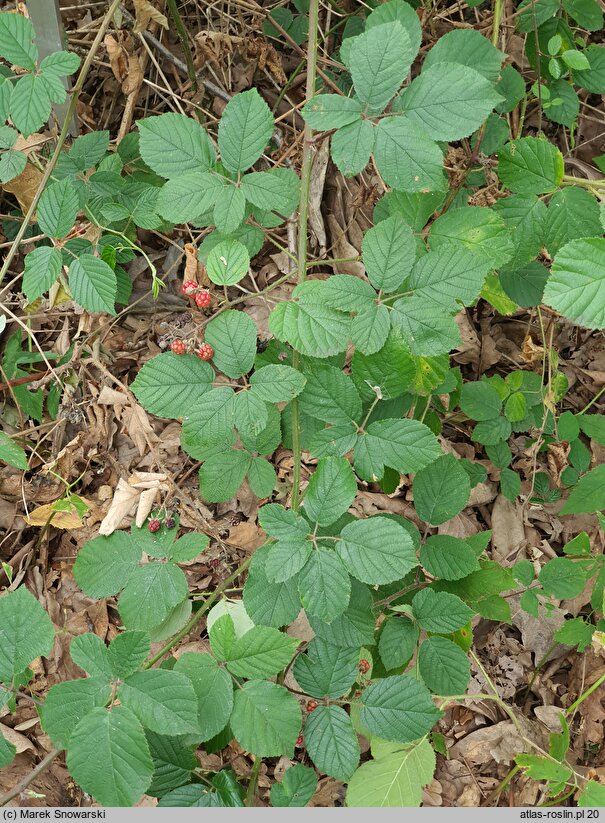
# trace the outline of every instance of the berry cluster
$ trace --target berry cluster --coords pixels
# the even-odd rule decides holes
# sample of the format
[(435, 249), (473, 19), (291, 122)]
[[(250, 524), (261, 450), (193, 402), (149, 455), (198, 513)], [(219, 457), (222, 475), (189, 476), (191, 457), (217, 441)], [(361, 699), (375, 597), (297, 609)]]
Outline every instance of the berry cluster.
[(199, 308), (207, 308), (212, 303), (212, 294), (206, 289), (201, 289), (194, 280), (185, 280), (181, 288), (181, 293), (193, 299), (196, 304)]

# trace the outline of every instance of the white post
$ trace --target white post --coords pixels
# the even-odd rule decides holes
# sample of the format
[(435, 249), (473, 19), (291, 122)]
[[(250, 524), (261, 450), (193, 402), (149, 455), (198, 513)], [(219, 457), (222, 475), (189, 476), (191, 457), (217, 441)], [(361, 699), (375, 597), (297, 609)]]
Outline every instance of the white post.
[[(26, 0), (27, 9), (36, 33), (36, 41), (41, 59), (56, 51), (65, 50), (66, 45), (58, 0)], [(66, 117), (69, 101), (62, 104), (55, 104), (53, 110), (60, 127), (62, 127)], [(71, 125), (70, 132), (74, 137), (79, 133), (75, 117)], [(63, 78), (66, 89), (69, 93), (71, 86), (69, 78)]]

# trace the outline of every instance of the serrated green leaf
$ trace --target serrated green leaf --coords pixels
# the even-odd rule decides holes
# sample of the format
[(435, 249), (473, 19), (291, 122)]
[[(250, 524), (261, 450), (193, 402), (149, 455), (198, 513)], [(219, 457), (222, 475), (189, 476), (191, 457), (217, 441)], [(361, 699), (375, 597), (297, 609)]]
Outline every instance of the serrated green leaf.
[(51, 102), (43, 76), (32, 74), (26, 74), (19, 79), (14, 87), (10, 105), (10, 114), (13, 125), (23, 136), (27, 137), (38, 130), (48, 120), (51, 110)]
[(313, 762), (318, 770), (338, 780), (347, 781), (358, 766), (360, 754), (359, 744), (349, 716), (340, 706), (319, 706), (307, 717), (304, 728), (304, 737), (307, 750)]
[(489, 383), (485, 381), (476, 381), (463, 384), (460, 396), (460, 407), (465, 414), (472, 420), (483, 421), (490, 420), (498, 417), (502, 408), (502, 399), (494, 387)]
[(218, 285), (234, 285), (247, 275), (250, 265), (250, 256), (245, 246), (237, 240), (230, 239), (222, 241), (212, 248), (208, 255), (207, 264), (208, 275), (212, 281)]
[(107, 660), (115, 677), (122, 679), (134, 673), (149, 655), (151, 646), (149, 635), (142, 631), (125, 631), (115, 637), (112, 641), (107, 651)]
[(233, 416), (234, 424), (238, 430), (246, 435), (255, 437), (259, 435), (267, 425), (268, 419), (268, 411), (267, 404), (251, 391), (244, 390), (237, 393), (234, 398), (233, 409)]
[(39, 601), (22, 585), (14, 591), (6, 593), (0, 598), (0, 682), (10, 685), (14, 675), (20, 674), (36, 657), (50, 655), (54, 640), (54, 626)]
[(296, 764), (286, 770), (281, 781), (272, 785), (270, 794), (272, 807), (305, 807), (317, 789), (317, 777), (312, 769), (301, 764)]
[(302, 569), (308, 558), (312, 548), (311, 543), (302, 539), (293, 539), (286, 537), (272, 545), (268, 553), (265, 568), (265, 572), (269, 580), (274, 583), (284, 582), (292, 577)]
[(554, 638), (557, 642), (574, 647), (580, 652), (584, 652), (591, 644), (595, 628), (593, 624), (588, 623), (581, 618), (574, 618), (565, 621), (555, 634)]
[(5, 58), (7, 62), (31, 71), (35, 70), (38, 57), (38, 51), (33, 41), (35, 34), (31, 21), (19, 13), (4, 12), (0, 14), (0, 55)]
[(357, 520), (345, 526), (341, 533), (341, 539), (336, 546), (336, 550), (350, 574), (363, 582), (375, 585), (389, 583), (400, 579), (417, 566), (416, 553), (410, 536), (398, 523), (384, 517), (376, 516), (361, 520)]
[(325, 299), (328, 305), (343, 311), (361, 311), (369, 306), (376, 298), (376, 293), (368, 283), (361, 279), (352, 275), (343, 275), (337, 274), (331, 276), (325, 282)]
[(349, 508), (357, 492), (357, 485), (354, 473), (348, 461), (344, 458), (328, 457), (320, 460), (308, 484), (303, 501), (304, 510), (311, 521), (327, 526), (334, 522)]
[(13, 761), (16, 754), (16, 747), (6, 739), (0, 731), (0, 768), (3, 768), (7, 766)]
[(498, 154), (498, 175), (503, 184), (516, 193), (525, 194), (541, 194), (555, 189), (561, 182), (564, 171), (564, 166), (562, 154), (553, 144), (542, 138), (527, 137), (509, 142)]
[(360, 120), (363, 108), (360, 101), (336, 94), (322, 94), (314, 97), (306, 103), (301, 112), (306, 123), (315, 130), (322, 131), (330, 129), (339, 129)]
[(217, 316), (206, 326), (205, 339), (214, 349), (214, 362), (217, 368), (229, 377), (238, 378), (252, 369), (256, 352), (256, 340), (257, 334), (255, 324), (246, 313), (234, 310), (229, 310)]
[(379, 639), (379, 651), (380, 657), (387, 671), (405, 666), (411, 659), (415, 652), (419, 636), (418, 626), (410, 620), (405, 618), (391, 617), (385, 621)]
[(335, 552), (330, 550), (319, 549), (312, 552), (310, 556), (298, 577), (298, 588), (302, 605), (309, 614), (317, 617), (326, 622), (330, 622), (344, 612), (348, 605), (351, 588), (349, 576), (345, 567)]
[[(476, 297), (490, 268), (499, 268), (509, 261), (513, 252), (513, 245), (503, 219), (491, 209), (482, 207), (464, 206), (459, 208), (449, 210), (432, 224), (429, 239), (430, 247), (434, 250), (451, 248), (468, 250), (475, 258), (475, 269), (481, 261), (484, 265), (479, 289), (475, 289), (475, 281), (471, 293)], [(460, 296), (463, 303), (465, 298)]]
[(293, 669), (293, 673), (296, 681), (304, 692), (314, 697), (338, 698), (347, 693), (358, 678), (359, 672), (358, 668), (359, 652), (356, 647), (342, 647), (336, 646), (320, 637), (315, 637), (308, 646), (307, 653), (297, 656)]
[(0, 183), (7, 183), (20, 175), (24, 170), (27, 164), (27, 157), (22, 151), (4, 151), (0, 157)]
[(420, 561), (422, 565), (431, 575), (448, 580), (458, 580), (465, 577), (473, 571), (477, 571), (480, 567), (475, 554), (471, 547), (463, 540), (446, 535), (435, 535), (428, 538), (425, 544), (420, 551)]
[(460, 344), (460, 333), (454, 318), (443, 311), (441, 307), (429, 304), (419, 296), (415, 295), (396, 301), (393, 305), (393, 311), (391, 317), (392, 323), (408, 343), (413, 354), (422, 357), (429, 357), (449, 352)]
[(210, 502), (226, 502), (233, 497), (243, 482), (250, 465), (251, 457), (247, 452), (238, 450), (212, 455), (205, 461), (199, 472), (200, 492), (202, 498)]
[(219, 667), (215, 660), (209, 654), (201, 653), (185, 652), (176, 663), (174, 670), (187, 676), (190, 680), (196, 693), (198, 705), (198, 723), (202, 740), (208, 740), (220, 732), (228, 722), (233, 706), (233, 684), (229, 675), (224, 669)]
[(586, 580), (586, 573), (582, 566), (583, 561), (579, 562), (563, 557), (555, 557), (547, 562), (542, 568), (538, 577), (546, 593), (559, 599), (571, 599), (578, 596), (583, 590)]
[(155, 732), (173, 735), (183, 734), (197, 731), (197, 698), (190, 680), (186, 675), (173, 670), (159, 669), (150, 669), (131, 674), (118, 688), (118, 696), (122, 705), (131, 709), (143, 726)]
[(146, 736), (153, 762), (154, 770), (153, 781), (146, 793), (152, 796), (161, 797), (174, 789), (182, 786), (191, 780), (191, 772), (197, 767), (198, 762), (192, 751), (174, 738), (147, 731)]
[(356, 349), (367, 355), (375, 354), (382, 349), (388, 336), (390, 328), (390, 319), (388, 309), (383, 305), (377, 305), (373, 303), (356, 315), (353, 319), (351, 327), (351, 340)]
[(473, 29), (455, 29), (440, 37), (428, 53), (423, 64), (423, 71), (437, 63), (454, 63), (469, 67), (478, 72), (493, 84), (498, 80), (502, 63), (507, 56), (498, 49), (485, 37), (479, 32)]
[[(133, 713), (125, 707), (117, 706), (108, 711), (103, 708), (95, 708), (78, 723), (71, 736), (67, 764), (70, 773), (82, 788), (104, 806), (132, 806), (140, 799), (150, 785), (153, 772), (153, 765), (143, 728)], [(99, 769), (99, 763), (103, 763), (106, 768)]]
[(111, 698), (112, 688), (104, 678), (91, 677), (89, 678), (58, 683), (51, 687), (41, 708), (41, 721), (43, 729), (49, 734), (55, 746), (61, 749), (68, 748), (71, 736), (78, 723), (95, 708), (105, 706)]
[(109, 663), (107, 653), (107, 647), (101, 638), (95, 634), (89, 632), (74, 637), (70, 645), (70, 655), (75, 663), (93, 678), (104, 679), (107, 683), (112, 677), (112, 672)]
[(393, 215), (372, 228), (365, 234), (362, 245), (362, 257), (370, 283), (376, 288), (388, 293), (396, 291), (411, 271), (416, 257), (416, 251), (412, 231), (399, 215)]
[(507, 269), (501, 270), (499, 274), (500, 283), (506, 295), (514, 301), (517, 305), (525, 307), (536, 307), (542, 302), (545, 285), (549, 276), (549, 270), (542, 264), (536, 261), (532, 261), (515, 270)]
[(52, 73), (60, 77), (68, 76), (74, 73), (78, 68), (80, 64), (80, 57), (76, 54), (72, 52), (62, 51), (58, 51), (46, 56), (41, 62), (40, 66), (41, 72)]
[(473, 611), (457, 596), (446, 592), (437, 592), (432, 589), (427, 588), (417, 592), (412, 601), (412, 607), (414, 616), (420, 627), (426, 631), (438, 633), (450, 633), (465, 626), (473, 615)]
[(605, 804), (605, 786), (593, 780), (589, 780), (585, 784), (583, 789), (578, 799), (578, 806), (581, 808), (590, 807), (588, 808), (601, 807)]
[(332, 136), (331, 143), (331, 156), (334, 163), (345, 177), (350, 177), (360, 173), (368, 163), (375, 144), (375, 129), (373, 123), (368, 120), (360, 120), (338, 129)]
[(372, 401), (378, 396), (386, 400), (396, 398), (413, 389), (413, 381), (416, 374), (416, 366), (408, 345), (397, 331), (391, 331), (382, 349), (375, 354), (367, 355), (358, 351), (354, 353), (352, 361), (352, 374), (353, 380), (362, 399), (367, 402)]
[(269, 547), (265, 546), (254, 554), (254, 560), (250, 567), (243, 594), (244, 603), (248, 613), (257, 625), (267, 625), (279, 627), (291, 623), (300, 611), (301, 604), (297, 586), (297, 577), (295, 576), (281, 583), (271, 583), (268, 579), (264, 570), (264, 564)]
[(302, 412), (334, 425), (346, 425), (359, 419), (362, 411), (361, 400), (353, 382), (341, 369), (330, 365), (319, 364), (314, 366), (307, 372), (306, 385), (299, 399), (299, 406)]
[(208, 548), (210, 542), (208, 535), (191, 532), (184, 535), (172, 545), (169, 551), (169, 558), (172, 562), (179, 563), (183, 563), (194, 559)]
[(28, 467), (28, 463), (26, 454), (24, 450), (15, 440), (4, 433), (0, 431), (0, 461), (25, 471)]
[(166, 182), (160, 190), (157, 199), (156, 207), (159, 214), (166, 219), (174, 223), (184, 223), (211, 210), (214, 206), (223, 189), (223, 182), (220, 177), (209, 172), (192, 171), (181, 173)]
[(70, 180), (66, 179), (51, 184), (44, 191), (40, 199), (37, 212), (37, 219), (42, 231), (51, 237), (58, 238), (64, 237), (72, 228), (75, 222), (76, 216), (80, 208), (77, 190)]
[(230, 387), (222, 386), (206, 392), (192, 407), (181, 409), (187, 413), (183, 420), (183, 434), (185, 449), (194, 447), (202, 449), (220, 444), (229, 446), (229, 437), (233, 427), (233, 415), (232, 411), (234, 392)]
[(468, 475), (455, 457), (451, 454), (445, 454), (422, 469), (415, 476), (413, 485), (414, 499), (414, 505), (418, 515), (421, 519), (433, 525), (439, 525), (449, 520), (465, 508), (470, 495), (470, 481)]
[(405, 285), (406, 289), (413, 289), (415, 294), (429, 303), (437, 304), (450, 311), (456, 309), (459, 302), (466, 306), (471, 305), (478, 296), (490, 267), (489, 262), (479, 254), (467, 249), (448, 244), (442, 245), (438, 242), (436, 251), (432, 251), (420, 258), (414, 267)]
[(157, 116), (137, 121), (140, 137), (139, 147), (142, 159), (158, 174), (166, 178), (179, 177), (189, 172), (206, 171), (216, 160), (215, 152), (211, 141), (206, 132), (195, 119), (177, 113), (170, 112)]
[(181, 417), (201, 395), (210, 390), (214, 377), (214, 372), (209, 365), (193, 355), (178, 356), (167, 352), (156, 356), (144, 364), (131, 386), (132, 391), (146, 410), (160, 417)]
[[(355, 466), (361, 477), (366, 480), (379, 479), (384, 472), (384, 467), (388, 466), (403, 474), (419, 471), (439, 456), (440, 448), (437, 440), (428, 427), (417, 421), (406, 419), (385, 419), (370, 424), (365, 435), (360, 437), (355, 448)], [(370, 465), (373, 469), (371, 477), (366, 470)]]
[(426, 687), (411, 676), (390, 676), (376, 682), (365, 689), (361, 696), (362, 708), (360, 718), (362, 725), (373, 734), (385, 740), (404, 743), (413, 741), (427, 734), (443, 713), (436, 708)]
[(292, 169), (281, 169), (279, 175), (274, 172), (257, 172), (244, 175), (241, 182), (241, 189), (246, 199), (255, 206), (266, 211), (276, 212), (285, 217), (290, 216), (297, 206), (299, 195), (299, 179)]
[(605, 327), (605, 265), (602, 260), (605, 250), (605, 239), (599, 238), (573, 240), (565, 245), (556, 256), (552, 265), (551, 274), (544, 291), (544, 302), (573, 322), (591, 329), (599, 329)]
[(218, 136), (218, 143), (222, 161), (226, 168), (233, 172), (244, 171), (254, 164), (260, 157), (272, 134), (274, 125), (271, 111), (255, 88), (237, 95), (229, 101), (223, 112), (219, 125)]
[(291, 345), (302, 354), (312, 357), (325, 358), (345, 350), (349, 341), (351, 320), (349, 316), (321, 302), (298, 302), (282, 301), (272, 312), (269, 318), (269, 329), (276, 338)]
[(373, 27), (353, 40), (348, 59), (348, 64), (358, 99), (373, 112), (381, 112), (400, 87), (407, 74), (415, 54), (409, 37), (398, 20)]
[(474, 69), (454, 63), (440, 62), (425, 69), (404, 91), (398, 99), (396, 109), (404, 112), (410, 120), (430, 135), (431, 139), (451, 141), (468, 136), (479, 127), (502, 98), (495, 92), (491, 83)]
[(91, 254), (84, 253), (72, 262), (69, 268), (69, 287), (74, 300), (82, 307), (91, 312), (104, 312), (116, 316), (115, 305), (117, 282), (115, 273), (107, 263)]
[(222, 187), (215, 201), (213, 213), (214, 222), (218, 230), (225, 234), (229, 234), (237, 229), (244, 219), (246, 206), (246, 198), (241, 188), (228, 183)]
[(443, 155), (438, 145), (415, 123), (405, 117), (398, 116), (381, 119), (376, 132), (374, 151), (375, 162), (382, 177), (386, 183), (401, 192), (427, 192), (444, 190), (446, 185), (443, 167)]
[(470, 678), (470, 661), (462, 649), (455, 643), (448, 639), (441, 637), (429, 637), (419, 646), (418, 661), (420, 674), (425, 683), (434, 694), (444, 695), (463, 694), (467, 689)]
[(515, 759), (517, 765), (526, 770), (526, 774), (533, 779), (551, 781), (558, 783), (564, 783), (571, 778), (572, 772), (570, 768), (564, 765), (544, 756), (527, 754), (519, 754)]
[(250, 379), (251, 392), (264, 401), (271, 403), (288, 402), (301, 393), (305, 387), (307, 381), (304, 375), (297, 370), (285, 365), (270, 364), (256, 370)]
[(431, 782), (435, 769), (435, 754), (428, 740), (424, 739), (409, 746), (382, 746), (381, 756), (362, 765), (355, 773), (349, 782), (346, 799), (347, 805), (351, 807), (411, 807), (420, 806), (422, 801), (422, 788)]
[(118, 609), (124, 625), (128, 628), (149, 631), (163, 621), (172, 609), (186, 598), (188, 590), (187, 580), (182, 570), (173, 565), (159, 562), (151, 562), (135, 569), (130, 576), (120, 597)]
[(101, 598), (114, 596), (120, 591), (138, 566), (141, 559), (141, 550), (126, 532), (116, 531), (111, 536), (94, 538), (86, 543), (79, 552), (73, 568), (75, 580), (84, 593), (93, 598)]
[(261, 757), (293, 756), (296, 739), (301, 725), (301, 712), (297, 699), (283, 687), (270, 682), (250, 680), (236, 691), (233, 711), (231, 717), (230, 724), (236, 739), (243, 749)]
[(549, 203), (545, 225), (545, 232), (544, 243), (552, 257), (567, 243), (572, 240), (587, 237), (599, 236), (602, 232), (599, 214), (599, 205), (594, 195), (587, 191), (574, 186), (565, 188), (554, 193)]

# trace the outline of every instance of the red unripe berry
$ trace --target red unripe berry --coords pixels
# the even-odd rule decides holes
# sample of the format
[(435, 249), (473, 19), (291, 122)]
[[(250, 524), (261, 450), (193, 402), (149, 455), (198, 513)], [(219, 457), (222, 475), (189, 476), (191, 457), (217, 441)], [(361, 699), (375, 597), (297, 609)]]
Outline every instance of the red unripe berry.
[(318, 706), (318, 705), (317, 701), (313, 700), (309, 700), (306, 705), (307, 712), (311, 712), (315, 710)]
[(196, 281), (190, 279), (184, 281), (182, 286), (181, 291), (184, 295), (190, 296), (194, 295), (197, 291), (199, 287)]
[(148, 525), (148, 530), (152, 533), (156, 533), (160, 530), (161, 526), (161, 522), (158, 518), (154, 518), (149, 520)]
[(196, 294), (194, 299), (196, 304), (199, 308), (204, 308), (208, 307), (211, 303), (212, 297), (211, 293), (207, 290), (203, 289)]
[(368, 661), (364, 659), (363, 659), (359, 661), (359, 670), (362, 674), (366, 674), (369, 670), (370, 669), (370, 665)]
[(196, 352), (196, 355), (202, 360), (207, 361), (211, 360), (214, 354), (213, 347), (204, 342)]
[(184, 355), (187, 350), (186, 344), (181, 340), (179, 339), (172, 342), (170, 347), (171, 351), (177, 355)]
[(302, 747), (304, 743), (304, 740), (303, 735), (299, 735), (296, 741), (296, 744), (294, 744), (298, 747)]

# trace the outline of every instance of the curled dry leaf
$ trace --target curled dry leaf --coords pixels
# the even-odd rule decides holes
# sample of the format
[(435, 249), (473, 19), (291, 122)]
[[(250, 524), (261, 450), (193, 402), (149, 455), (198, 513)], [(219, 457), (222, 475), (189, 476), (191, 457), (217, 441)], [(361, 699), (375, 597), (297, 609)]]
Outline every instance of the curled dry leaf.
[[(26, 516), (24, 518), (29, 526), (43, 527), (52, 515), (52, 525), (54, 528), (74, 530), (82, 528), (84, 524), (82, 519), (72, 507), (72, 511), (57, 511), (53, 509), (53, 504), (46, 504), (36, 508)], [(80, 498), (86, 502), (84, 498)]]
[(140, 528), (151, 511), (160, 491), (167, 491), (168, 487), (166, 483), (167, 475), (163, 474), (146, 472), (135, 472), (127, 482), (120, 478), (109, 509), (99, 528), (99, 535), (106, 536), (112, 534), (122, 523), (125, 518), (136, 512), (135, 523)]
[(15, 746), (17, 755), (27, 750), (35, 751), (35, 747), (26, 736), (3, 724), (0, 724), (0, 734), (10, 743)]
[(140, 33), (144, 31), (148, 28), (150, 22), (154, 21), (167, 30), (169, 26), (166, 16), (162, 13), (148, 0), (134, 0), (134, 4), (136, 20), (135, 26), (133, 28), (133, 33)]

